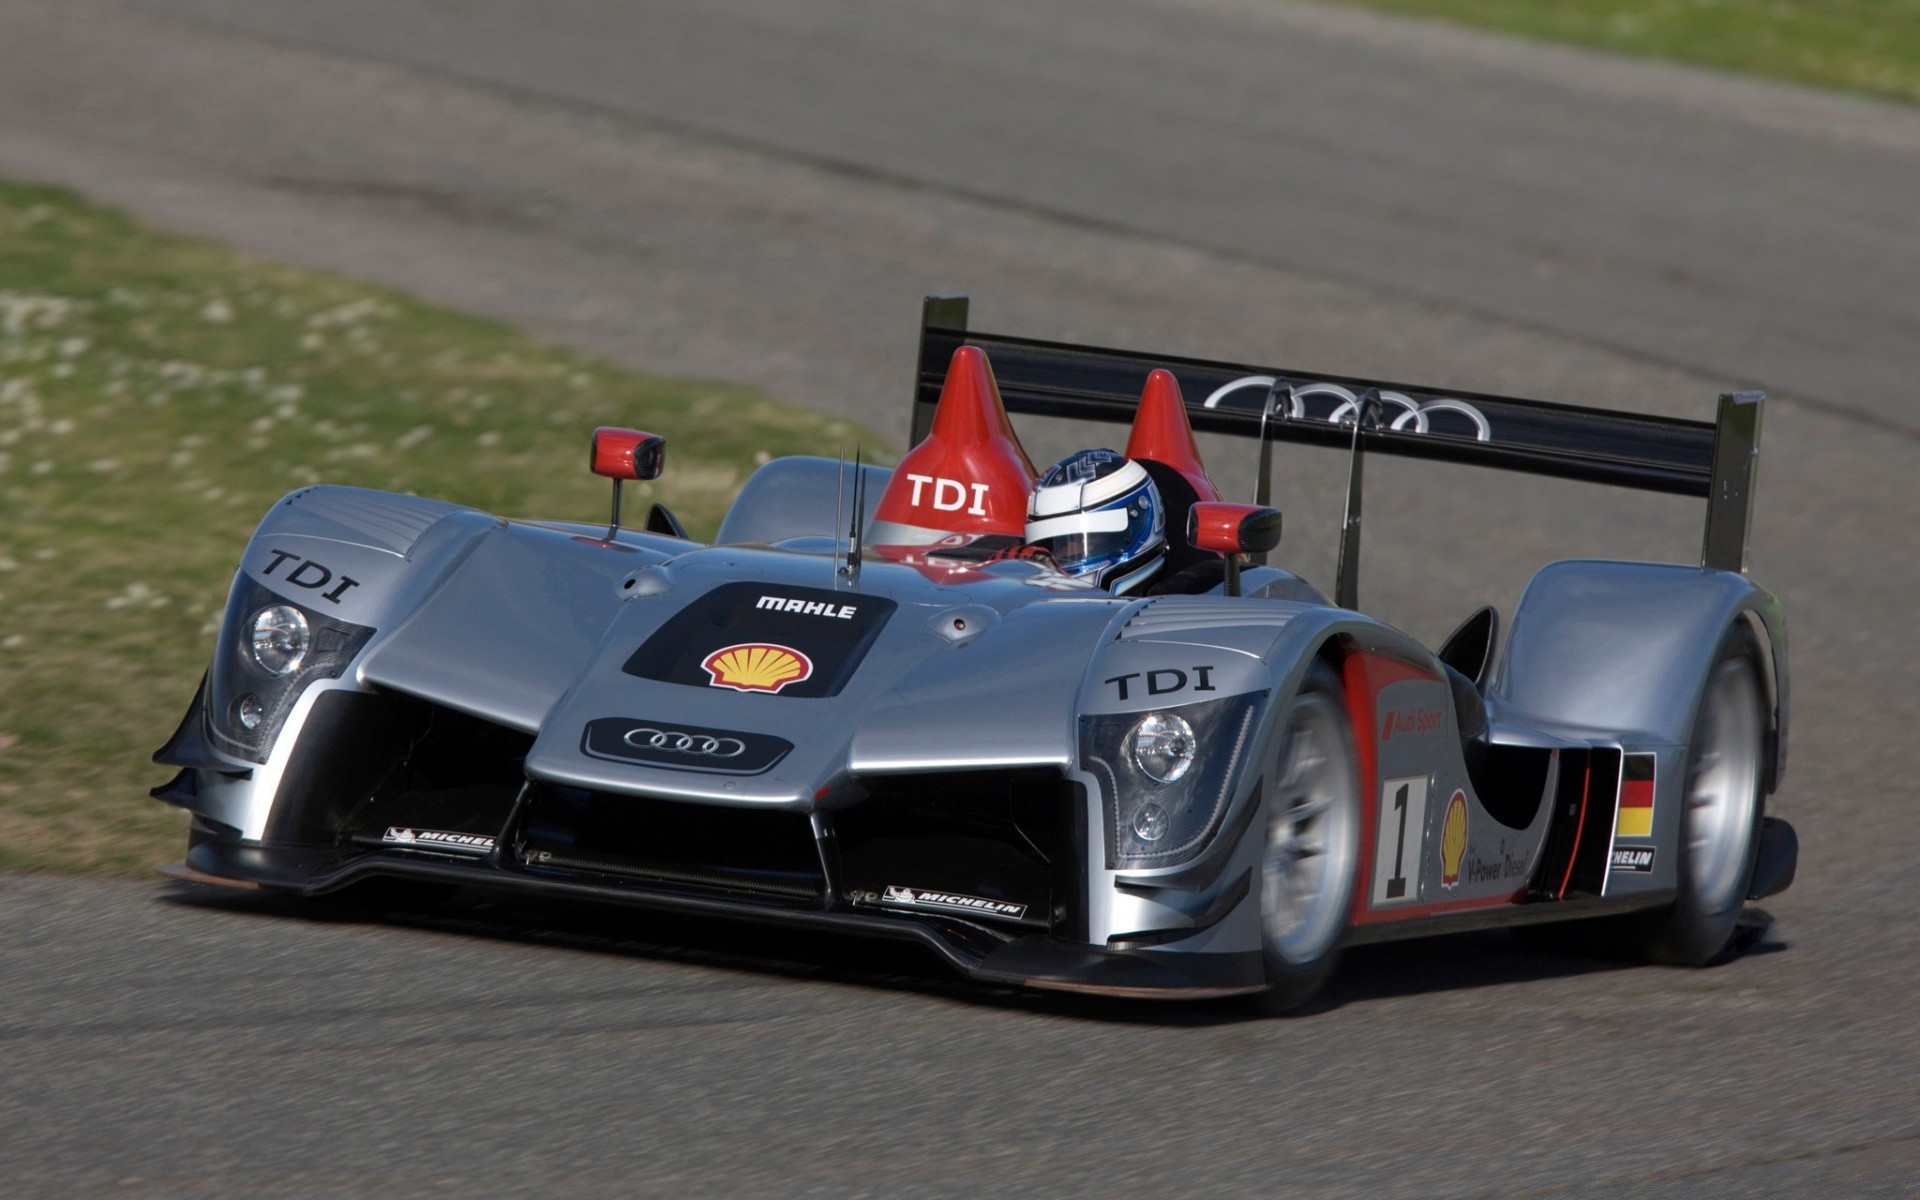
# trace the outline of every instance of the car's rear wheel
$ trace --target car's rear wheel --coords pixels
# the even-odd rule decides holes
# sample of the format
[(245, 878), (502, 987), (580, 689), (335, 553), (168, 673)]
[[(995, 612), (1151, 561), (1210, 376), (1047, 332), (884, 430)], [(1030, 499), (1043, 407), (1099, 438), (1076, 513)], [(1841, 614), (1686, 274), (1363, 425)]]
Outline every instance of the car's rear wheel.
[(1752, 643), (1744, 629), (1736, 629), (1723, 643), (1710, 670), (1690, 738), (1676, 851), (1676, 899), (1671, 906), (1652, 912), (1516, 931), (1532, 946), (1544, 950), (1567, 951), (1679, 965), (1703, 965), (1721, 954), (1731, 940), (1749, 888), (1758, 853), (1764, 806), (1767, 712)]
[(1269, 988), (1262, 1001), (1272, 1011), (1297, 1007), (1319, 990), (1333, 970), (1347, 928), (1359, 841), (1359, 795), (1351, 729), (1333, 671), (1317, 664), (1286, 710), (1276, 753), (1267, 776), (1267, 821), (1261, 872), (1261, 909), (1264, 959)]
[(1740, 629), (1725, 642), (1709, 675), (1690, 743), (1680, 834), (1676, 904), (1648, 926), (1645, 955), (1655, 961), (1691, 965), (1708, 962), (1726, 948), (1747, 895), (1758, 850), (1763, 813), (1767, 715), (1764, 694), (1746, 633)]

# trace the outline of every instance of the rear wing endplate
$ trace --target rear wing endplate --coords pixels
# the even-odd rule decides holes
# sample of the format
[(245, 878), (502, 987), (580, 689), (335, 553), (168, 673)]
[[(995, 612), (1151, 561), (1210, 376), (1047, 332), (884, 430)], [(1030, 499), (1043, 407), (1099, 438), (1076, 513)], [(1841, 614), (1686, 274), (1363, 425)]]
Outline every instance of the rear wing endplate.
[[(928, 296), (923, 305), (911, 445), (927, 436), (952, 351), (966, 344), (986, 351), (1008, 411), (1094, 421), (1131, 423), (1147, 374), (1159, 367), (1175, 374), (1195, 430), (1344, 449), (1353, 454), (1356, 493), (1360, 454), (1372, 452), (1503, 469), (1707, 499), (1702, 565), (1712, 568), (1745, 572), (1756, 476), (1763, 395), (1758, 392), (1723, 393), (1714, 423), (1250, 365), (1163, 356), (970, 331), (968, 296)], [(1348, 514), (1357, 553), (1358, 497), (1353, 495)]]

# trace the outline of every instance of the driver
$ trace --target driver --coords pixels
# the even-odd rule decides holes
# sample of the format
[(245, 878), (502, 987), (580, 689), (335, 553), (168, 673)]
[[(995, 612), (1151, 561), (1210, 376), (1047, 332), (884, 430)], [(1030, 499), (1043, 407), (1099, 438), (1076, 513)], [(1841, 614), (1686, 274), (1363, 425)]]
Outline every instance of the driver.
[(1143, 591), (1165, 565), (1167, 545), (1164, 510), (1158, 490), (1143, 466), (1110, 449), (1087, 449), (1065, 457), (1042, 473), (1030, 497), (1025, 534), (1028, 549), (1045, 550), (1061, 571), (1071, 576), (1088, 576), (1115, 595)]

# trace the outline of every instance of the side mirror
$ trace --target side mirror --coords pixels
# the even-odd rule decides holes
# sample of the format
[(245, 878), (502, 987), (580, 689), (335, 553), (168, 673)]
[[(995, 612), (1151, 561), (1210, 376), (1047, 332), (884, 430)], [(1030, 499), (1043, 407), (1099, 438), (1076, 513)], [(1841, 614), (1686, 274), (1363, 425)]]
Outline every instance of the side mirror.
[(664, 465), (664, 436), (635, 430), (612, 427), (599, 427), (592, 434), (590, 453), (590, 468), (594, 474), (617, 480), (653, 480), (661, 475)]
[(600, 427), (594, 431), (590, 444), (590, 469), (594, 474), (613, 479), (613, 489), (611, 515), (606, 540), (611, 542), (620, 527), (621, 485), (628, 480), (651, 480), (659, 477), (664, 467), (664, 436), (641, 431), (612, 427)]
[(1194, 504), (1189, 511), (1187, 540), (1197, 548), (1230, 555), (1267, 553), (1278, 545), (1282, 534), (1282, 513), (1278, 510), (1263, 506), (1221, 502), (1200, 501)]

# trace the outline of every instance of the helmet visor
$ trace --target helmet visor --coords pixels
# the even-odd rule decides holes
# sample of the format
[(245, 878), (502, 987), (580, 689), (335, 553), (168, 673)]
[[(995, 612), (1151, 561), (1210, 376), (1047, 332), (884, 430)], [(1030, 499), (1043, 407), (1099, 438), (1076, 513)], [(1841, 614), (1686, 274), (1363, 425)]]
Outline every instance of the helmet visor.
[(1142, 488), (1107, 508), (1031, 522), (1028, 528), (1028, 542), (1046, 548), (1062, 571), (1072, 575), (1104, 569), (1129, 560), (1153, 548), (1157, 542), (1158, 511)]
[(1116, 563), (1123, 559), (1133, 540), (1125, 533), (1073, 533), (1040, 540), (1036, 544), (1047, 550), (1063, 571), (1072, 574)]

